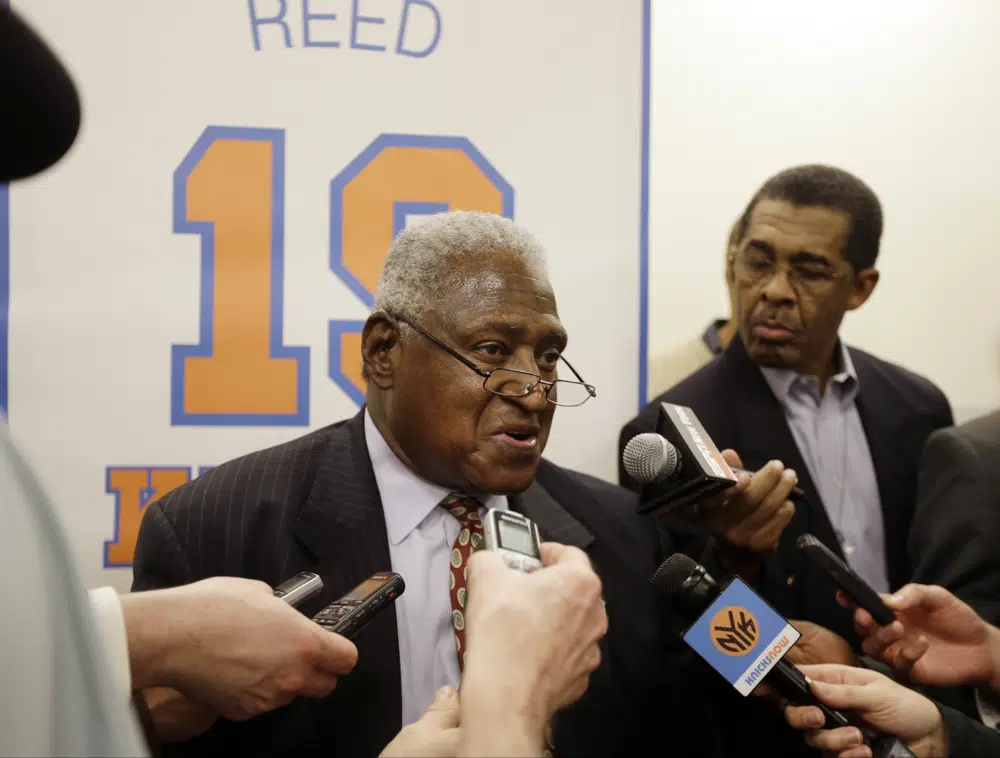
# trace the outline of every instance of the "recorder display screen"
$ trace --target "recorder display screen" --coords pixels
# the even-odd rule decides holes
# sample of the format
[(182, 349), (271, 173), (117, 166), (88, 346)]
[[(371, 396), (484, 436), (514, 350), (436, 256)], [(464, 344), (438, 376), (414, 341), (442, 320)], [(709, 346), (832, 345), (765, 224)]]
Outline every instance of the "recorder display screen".
[(498, 539), (500, 548), (509, 550), (533, 557), (539, 557), (530, 531), (526, 525), (498, 518)]

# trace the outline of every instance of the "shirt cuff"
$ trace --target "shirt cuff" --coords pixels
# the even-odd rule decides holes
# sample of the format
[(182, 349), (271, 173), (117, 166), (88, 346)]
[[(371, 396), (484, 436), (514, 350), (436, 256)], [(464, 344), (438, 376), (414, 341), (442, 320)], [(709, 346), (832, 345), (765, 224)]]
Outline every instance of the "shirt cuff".
[(1000, 728), (1000, 704), (997, 697), (992, 692), (977, 687), (975, 690), (975, 699), (978, 713), (983, 724), (991, 728), (996, 729)]
[(111, 587), (102, 587), (88, 591), (91, 607), (99, 635), (103, 643), (109, 659), (115, 687), (125, 703), (130, 701), (132, 686), (127, 636), (123, 612), (117, 592)]

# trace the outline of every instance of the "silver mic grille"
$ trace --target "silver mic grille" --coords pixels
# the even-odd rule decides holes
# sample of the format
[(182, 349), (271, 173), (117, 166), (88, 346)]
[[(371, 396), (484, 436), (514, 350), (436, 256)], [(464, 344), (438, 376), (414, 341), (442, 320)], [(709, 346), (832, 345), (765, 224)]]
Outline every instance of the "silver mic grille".
[(661, 435), (654, 433), (640, 433), (628, 442), (622, 456), (623, 465), (627, 473), (640, 484), (649, 484), (672, 475), (678, 470), (679, 454), (675, 447)]

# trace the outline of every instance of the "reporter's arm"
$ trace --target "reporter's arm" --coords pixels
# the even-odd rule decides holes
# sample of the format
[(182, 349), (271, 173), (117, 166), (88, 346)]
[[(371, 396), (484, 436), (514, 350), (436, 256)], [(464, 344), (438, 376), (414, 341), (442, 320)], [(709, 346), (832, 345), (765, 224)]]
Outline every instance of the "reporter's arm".
[(466, 670), (461, 687), (461, 734), (459, 755), (470, 758), (487, 755), (522, 756), (539, 756), (543, 749), (542, 737), (549, 717), (547, 706), (537, 696), (538, 689), (530, 686), (514, 677), (504, 677), (504, 666), (478, 667), (474, 661)]

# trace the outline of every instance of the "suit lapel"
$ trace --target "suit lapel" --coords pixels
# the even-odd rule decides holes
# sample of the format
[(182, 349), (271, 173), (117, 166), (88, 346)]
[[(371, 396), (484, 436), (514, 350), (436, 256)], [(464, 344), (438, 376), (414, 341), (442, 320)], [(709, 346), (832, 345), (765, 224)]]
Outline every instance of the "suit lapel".
[(795, 517), (785, 532), (783, 541), (792, 541), (805, 531), (812, 534), (842, 556), (838, 540), (808, 468), (796, 444), (781, 406), (757, 365), (749, 357), (741, 340), (737, 335), (726, 351), (724, 368), (729, 396), (734, 399), (733, 410), (740, 439), (736, 449), (748, 469), (755, 470), (773, 459), (781, 460), (787, 467), (795, 470), (799, 478), (799, 486), (805, 494), (807, 504), (797, 504)]
[(560, 505), (543, 485), (536, 479), (526, 491), (509, 499), (511, 509), (528, 517), (537, 525), (542, 539), (574, 546), (585, 550), (592, 544), (595, 538), (591, 532)]
[(856, 405), (868, 444), (877, 481), (884, 528), (887, 569), (891, 586), (900, 586), (908, 580), (908, 558), (906, 552), (905, 536), (909, 530), (913, 504), (899, 502), (899, 493), (907, 490), (898, 480), (901, 472), (905, 472), (904, 449), (901, 444), (903, 414), (893, 411), (898, 406), (879, 401), (892, 389), (884, 386), (885, 380), (877, 371), (866, 355), (850, 349), (852, 360), (858, 375), (859, 387)]
[[(362, 412), (333, 431), (306, 501), (299, 513), (293, 528), (294, 537), (314, 558), (324, 582), (322, 597), (316, 604), (321, 607), (337, 599), (374, 573), (389, 570), (391, 565), (384, 515), (365, 440)], [(333, 696), (336, 701), (334, 717), (347, 728), (355, 717), (368, 724), (370, 754), (377, 754), (398, 732), (402, 724), (400, 663), (395, 612), (384, 612), (353, 639), (359, 650), (358, 662), (353, 672), (339, 684)], [(371, 713), (353, 713), (352, 702), (359, 708), (377, 709), (383, 716), (373, 718)]]

